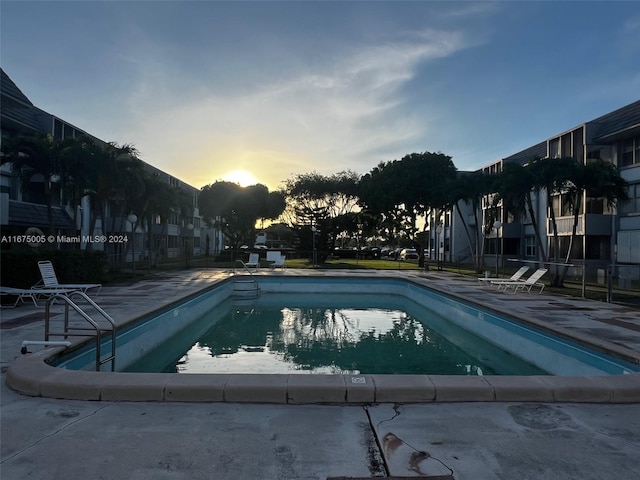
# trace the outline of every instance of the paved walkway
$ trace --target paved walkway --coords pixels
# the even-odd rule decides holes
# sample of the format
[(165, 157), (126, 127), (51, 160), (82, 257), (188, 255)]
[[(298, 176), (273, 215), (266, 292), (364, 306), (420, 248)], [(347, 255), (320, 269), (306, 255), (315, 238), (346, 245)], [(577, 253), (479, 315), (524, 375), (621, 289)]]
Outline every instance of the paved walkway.
[[(230, 404), (220, 403), (85, 402), (22, 396), (5, 386), (6, 369), (20, 353), (21, 341), (43, 339), (42, 310), (26, 305), (0, 311), (1, 413), (0, 479), (128, 478), (133, 479), (306, 479), (439, 476), (458, 479), (601, 479), (640, 478), (640, 404), (484, 403), (381, 404), (358, 406)], [(437, 272), (414, 275), (418, 281), (538, 321), (548, 322), (577, 336), (596, 337), (601, 341), (638, 356), (640, 352), (640, 312), (626, 307), (548, 295), (500, 295), (468, 278)], [(153, 276), (131, 286), (104, 287), (98, 302), (115, 318), (123, 321), (172, 302), (228, 275), (225, 271), (194, 271)], [(287, 275), (340, 275), (334, 271), (287, 270)]]

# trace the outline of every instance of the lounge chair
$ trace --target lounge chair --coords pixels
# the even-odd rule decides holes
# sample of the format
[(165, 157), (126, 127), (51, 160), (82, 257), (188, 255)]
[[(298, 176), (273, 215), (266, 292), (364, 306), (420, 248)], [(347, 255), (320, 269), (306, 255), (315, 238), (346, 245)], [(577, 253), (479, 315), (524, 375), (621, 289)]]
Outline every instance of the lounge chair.
[(54, 289), (41, 288), (37, 289), (22, 289), (10, 287), (0, 287), (0, 296), (15, 296), (17, 297), (13, 305), (9, 307), (14, 308), (20, 303), (24, 303), (26, 299), (30, 298), (36, 307), (40, 307), (37, 302), (39, 295), (66, 294), (74, 290), (67, 290), (58, 288)]
[(258, 270), (260, 265), (259, 260), (260, 260), (259, 255), (258, 253), (250, 253), (249, 258), (249, 260), (244, 265), (248, 268), (253, 268), (255, 272), (256, 271)]
[(285, 259), (286, 261), (286, 256), (281, 254), (281, 252), (277, 251), (267, 251), (267, 259), (270, 263), (270, 268), (273, 269), (280, 267), (284, 270), (286, 267)]
[(508, 281), (492, 282), (492, 284), (497, 284), (499, 289), (504, 286), (504, 290), (505, 292), (512, 288), (513, 288), (513, 294), (520, 290), (530, 292), (533, 287), (539, 287), (541, 291), (537, 292), (541, 294), (545, 287), (544, 283), (537, 281), (545, 275), (548, 270), (546, 269), (538, 269), (530, 276), (526, 280), (512, 281)]
[(51, 262), (49, 261), (39, 261), (38, 266), (41, 274), (42, 280), (31, 289), (35, 291), (39, 294), (47, 294), (43, 289), (52, 290), (81, 291), (86, 294), (89, 289), (97, 289), (96, 295), (100, 291), (102, 284), (59, 284), (55, 271)]
[(496, 278), (486, 277), (479, 277), (478, 279), (480, 282), (491, 283), (495, 281), (519, 281), (524, 274), (529, 270), (529, 267), (523, 266), (517, 271), (508, 279), (500, 280)]

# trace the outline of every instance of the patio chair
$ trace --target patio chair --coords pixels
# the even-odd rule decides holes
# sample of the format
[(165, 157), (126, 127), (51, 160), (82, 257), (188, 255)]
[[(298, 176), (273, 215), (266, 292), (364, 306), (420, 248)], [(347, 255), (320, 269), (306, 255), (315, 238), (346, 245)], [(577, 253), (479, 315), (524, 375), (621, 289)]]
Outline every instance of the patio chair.
[(509, 278), (504, 280), (500, 280), (496, 278), (486, 277), (479, 277), (478, 279), (480, 282), (491, 283), (495, 281), (519, 281), (524, 274), (529, 270), (529, 267), (523, 266), (517, 271)]
[(530, 276), (525, 280), (514, 281), (510, 281), (492, 282), (492, 284), (498, 284), (498, 290), (503, 286), (505, 292), (512, 288), (513, 288), (513, 294), (520, 290), (530, 292), (533, 287), (539, 287), (541, 291), (537, 292), (541, 294), (545, 287), (545, 284), (539, 281), (546, 273), (549, 270), (545, 269), (538, 269)]
[[(79, 290), (86, 294), (89, 289), (97, 289), (96, 295), (98, 294), (101, 288), (101, 284), (59, 284), (53, 265), (50, 261), (39, 261), (38, 264), (42, 279), (31, 289), (40, 294), (51, 294), (51, 291), (62, 290), (70, 291)], [(51, 290), (50, 292), (46, 292), (43, 290)]]
[(257, 253), (250, 253), (249, 258), (249, 260), (244, 265), (248, 268), (253, 268), (256, 272), (259, 268), (260, 264), (259, 260), (260, 260), (259, 254)]
[(285, 264), (286, 256), (282, 255), (280, 251), (267, 251), (267, 259), (270, 263), (270, 268), (273, 269), (280, 267), (284, 270), (286, 267), (286, 262)]

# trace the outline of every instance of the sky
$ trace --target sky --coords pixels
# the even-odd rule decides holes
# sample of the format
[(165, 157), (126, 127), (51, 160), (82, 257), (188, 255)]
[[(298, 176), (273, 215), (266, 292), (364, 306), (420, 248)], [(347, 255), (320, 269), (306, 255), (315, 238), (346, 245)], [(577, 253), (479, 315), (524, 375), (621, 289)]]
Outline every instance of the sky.
[(329, 175), (348, 170), (363, 175), (379, 164), (416, 152), (441, 152), (451, 156), (458, 170), (474, 170), (639, 99), (640, 95), (640, 1), (497, 1), (493, 2), (369, 1), (26, 1), (0, 1), (0, 65), (21, 90), (38, 107), (103, 140), (135, 145), (143, 160), (198, 188), (222, 179), (244, 184), (261, 183), (274, 190), (296, 175), (314, 172)]

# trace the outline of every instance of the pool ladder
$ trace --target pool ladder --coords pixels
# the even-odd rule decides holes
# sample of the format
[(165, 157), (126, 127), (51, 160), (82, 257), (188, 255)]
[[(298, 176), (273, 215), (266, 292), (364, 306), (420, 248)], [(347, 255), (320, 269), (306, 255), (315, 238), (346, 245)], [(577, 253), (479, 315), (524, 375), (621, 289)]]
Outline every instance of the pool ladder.
[[(233, 271), (234, 275), (233, 296), (245, 298), (258, 298), (260, 295), (260, 288), (255, 278), (247, 266), (243, 261), (238, 259), (235, 263)], [(240, 263), (244, 274), (245, 271), (248, 275), (238, 275), (236, 267)]]
[[(63, 337), (66, 339), (72, 336), (87, 336), (87, 332), (95, 332), (96, 350), (96, 354), (95, 367), (96, 371), (100, 371), (102, 366), (107, 363), (111, 363), (111, 371), (115, 371), (116, 345), (116, 325), (113, 319), (99, 306), (82, 291), (74, 291), (67, 294), (54, 294), (49, 297), (45, 306), (45, 343), (49, 342), (53, 344), (58, 342), (50, 342), (50, 337)], [(56, 300), (60, 300), (65, 304), (64, 321), (64, 327), (62, 331), (51, 332), (51, 307)], [(70, 297), (78, 296), (88, 304), (107, 321), (109, 327), (102, 326), (97, 322)], [(80, 315), (91, 327), (86, 327), (70, 326), (69, 321), (69, 314), (70, 308)], [(110, 353), (105, 356), (101, 355), (103, 346), (108, 347), (110, 343)]]

